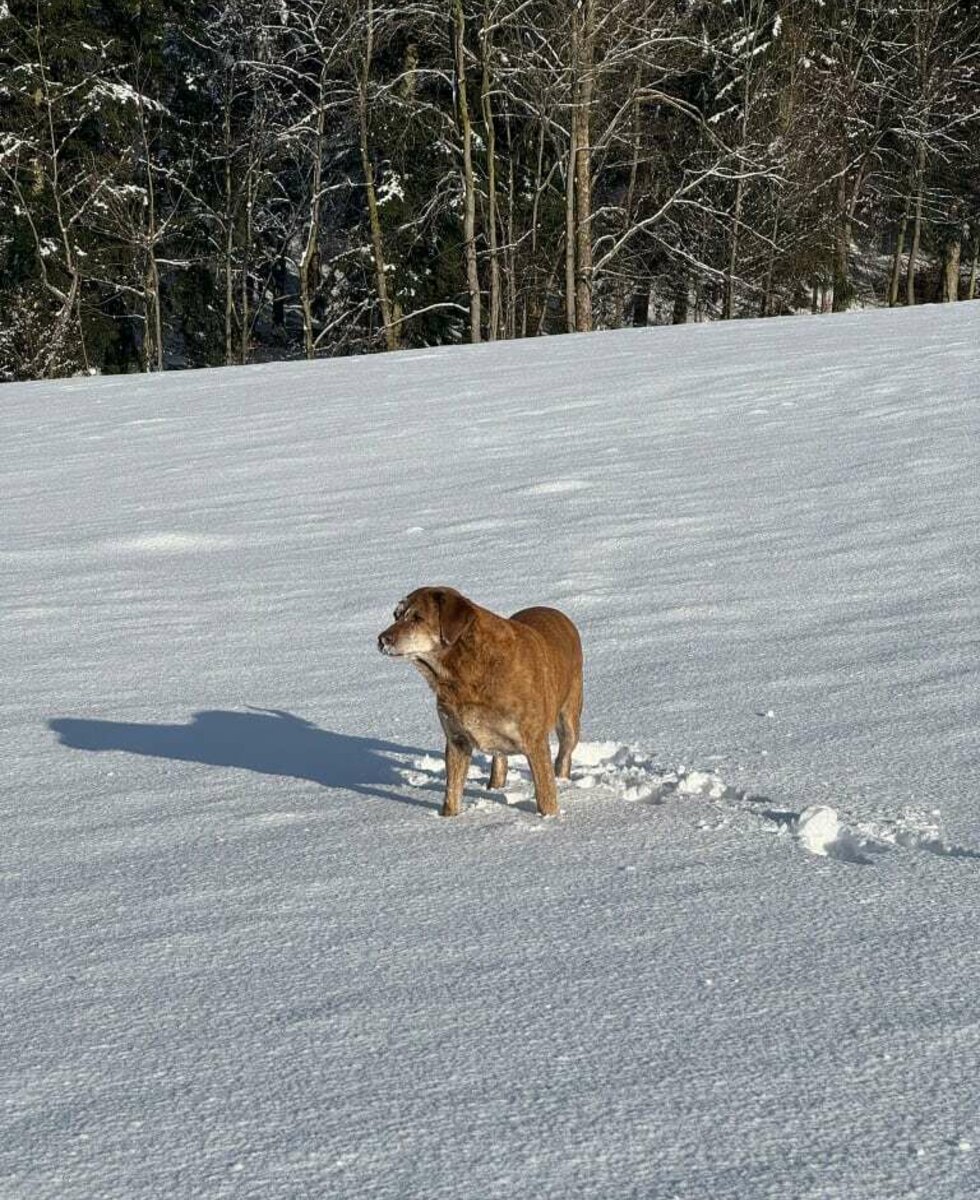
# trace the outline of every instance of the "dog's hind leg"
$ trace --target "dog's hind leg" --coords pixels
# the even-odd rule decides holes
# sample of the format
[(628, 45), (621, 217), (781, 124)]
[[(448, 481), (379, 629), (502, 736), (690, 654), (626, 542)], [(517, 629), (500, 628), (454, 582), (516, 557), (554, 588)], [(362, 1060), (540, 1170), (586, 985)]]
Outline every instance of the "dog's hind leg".
[(491, 789), (500, 789), (505, 788), (508, 768), (507, 755), (500, 753), (494, 753), (492, 757), (492, 762), (489, 780), (487, 786)]
[(551, 762), (547, 734), (529, 746), (526, 752), (533, 780), (538, 814), (544, 816), (556, 815), (558, 811), (556, 782)]
[(583, 702), (581, 681), (579, 678), (573, 686), (558, 715), (557, 728), (559, 745), (555, 765), (555, 773), (558, 778), (566, 779), (570, 777), (572, 753), (579, 740), (581, 712)]

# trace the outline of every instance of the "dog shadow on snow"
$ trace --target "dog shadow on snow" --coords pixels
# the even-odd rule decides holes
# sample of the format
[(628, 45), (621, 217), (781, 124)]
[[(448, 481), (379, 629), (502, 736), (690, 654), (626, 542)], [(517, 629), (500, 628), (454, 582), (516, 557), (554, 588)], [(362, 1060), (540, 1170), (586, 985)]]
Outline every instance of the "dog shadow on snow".
[(199, 711), (185, 724), (140, 724), (70, 717), (51, 718), (47, 723), (64, 747), (91, 752), (114, 751), (171, 760), (242, 769), (262, 774), (298, 778), (330, 787), (431, 809), (435, 804), (409, 794), (402, 772), (423, 751), (377, 739), (353, 736), (325, 730), (298, 716), (279, 710), (250, 709), (246, 711)]

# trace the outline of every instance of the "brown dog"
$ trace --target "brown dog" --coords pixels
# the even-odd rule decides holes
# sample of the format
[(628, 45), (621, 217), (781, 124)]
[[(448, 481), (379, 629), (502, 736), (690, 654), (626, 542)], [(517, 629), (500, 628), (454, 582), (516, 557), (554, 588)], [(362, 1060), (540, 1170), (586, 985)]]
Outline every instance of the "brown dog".
[[(423, 587), (412, 592), (394, 609), (395, 622), (380, 634), (378, 644), (382, 654), (412, 660), (435, 692), (438, 712), (446, 737), (446, 789), (442, 816), (457, 816), (473, 749), (493, 754), (489, 787), (505, 786), (508, 753), (524, 753), (530, 766), (540, 815), (558, 813), (556, 777), (569, 778), (572, 752), (578, 741), (582, 703), (582, 653), (579, 635), (573, 623), (558, 610), (542, 607), (527, 608), (506, 619), (477, 605), (450, 587)], [(557, 728), (559, 747), (553, 771), (550, 758), (549, 734)]]

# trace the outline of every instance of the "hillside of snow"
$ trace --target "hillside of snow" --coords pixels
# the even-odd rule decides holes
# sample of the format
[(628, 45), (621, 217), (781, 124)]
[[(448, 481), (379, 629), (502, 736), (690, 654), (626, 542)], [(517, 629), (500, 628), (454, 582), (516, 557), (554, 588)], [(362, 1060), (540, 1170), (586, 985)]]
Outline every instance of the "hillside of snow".
[[(650, 330), (243, 369), (7, 386), (0, 389), (0, 715), (3, 920), (0, 924), (0, 1194), (7, 1200), (578, 1198), (670, 1200), (972, 1200), (980, 1189), (980, 531), (980, 306), (961, 305)], [(480, 759), (457, 820), (439, 820), (442, 742), (430, 692), (414, 670), (379, 656), (375, 640), (401, 596), (421, 583), (450, 583), (499, 613), (538, 603), (561, 606), (581, 628), (587, 664), (583, 741), (556, 820), (536, 817), (525, 763), (502, 794), (485, 791)]]

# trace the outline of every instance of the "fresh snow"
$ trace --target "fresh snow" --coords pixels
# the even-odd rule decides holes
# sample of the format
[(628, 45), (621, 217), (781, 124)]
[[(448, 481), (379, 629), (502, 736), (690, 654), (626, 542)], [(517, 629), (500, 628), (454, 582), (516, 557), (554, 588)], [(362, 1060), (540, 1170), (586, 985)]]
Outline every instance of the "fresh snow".
[[(142, 1200), (179, 1197), (546, 1198), (965, 1200), (980, 1189), (980, 966), (978, 306), (965, 303), (906, 311), (634, 331), (291, 365), (7, 386), (0, 391), (2, 844), (0, 1194), (7, 1200)], [(537, 818), (525, 765), (515, 760), (504, 792), (487, 793), (478, 760), (458, 820), (437, 819), (444, 765), (431, 694), (414, 670), (378, 656), (374, 640), (400, 597), (417, 584), (452, 583), (495, 611), (555, 603), (580, 624), (586, 651), (585, 730), (556, 820)]]

